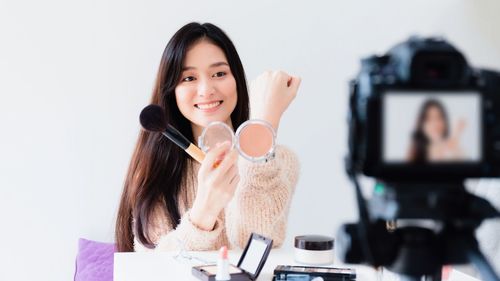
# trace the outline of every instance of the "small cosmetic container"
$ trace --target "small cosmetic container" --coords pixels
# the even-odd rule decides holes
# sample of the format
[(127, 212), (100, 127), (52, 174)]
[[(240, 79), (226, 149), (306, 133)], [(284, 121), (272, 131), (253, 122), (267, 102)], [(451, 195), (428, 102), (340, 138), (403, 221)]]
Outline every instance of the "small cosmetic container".
[(315, 265), (326, 265), (333, 264), (334, 260), (334, 238), (328, 236), (316, 235), (305, 235), (301, 236), (296, 236), (294, 245), (295, 261), (302, 264)]

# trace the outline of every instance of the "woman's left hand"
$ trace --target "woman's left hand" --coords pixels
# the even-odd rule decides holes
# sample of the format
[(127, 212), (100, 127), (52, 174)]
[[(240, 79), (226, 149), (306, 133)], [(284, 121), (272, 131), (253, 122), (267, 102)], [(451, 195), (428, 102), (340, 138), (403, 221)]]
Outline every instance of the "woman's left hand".
[(296, 96), (302, 78), (290, 75), (282, 71), (266, 71), (255, 79), (250, 86), (250, 100), (251, 118), (263, 119), (263, 120), (267, 121), (277, 130), (282, 115)]

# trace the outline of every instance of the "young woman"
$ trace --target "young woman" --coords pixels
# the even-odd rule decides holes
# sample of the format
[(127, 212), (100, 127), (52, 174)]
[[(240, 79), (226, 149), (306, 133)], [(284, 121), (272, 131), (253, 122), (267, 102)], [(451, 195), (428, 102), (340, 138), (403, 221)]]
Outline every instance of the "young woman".
[[(160, 134), (141, 131), (128, 171), (118, 213), (116, 225), (116, 240), (119, 251), (172, 250), (182, 248), (189, 250), (214, 250), (224, 245), (231, 247), (243, 247), (252, 231), (273, 238), (276, 246), (281, 246), (285, 236), (287, 214), (298, 176), (298, 160), (293, 152), (282, 146), (277, 145), (275, 158), (265, 163), (252, 163), (239, 157), (237, 152), (230, 149), (229, 144), (223, 144), (209, 151), (201, 165), (190, 158), (186, 153)], [(266, 120), (277, 130), (282, 115), (296, 95), (301, 79), (282, 72), (269, 71), (259, 76), (253, 84), (249, 99), (244, 71), (239, 57), (233, 44), (222, 30), (211, 24), (190, 23), (178, 30), (168, 43), (162, 56), (151, 101), (165, 108), (167, 121), (194, 143), (206, 125), (213, 121), (222, 121), (234, 129), (249, 118), (249, 103), (252, 103), (252, 117)]]
[(465, 125), (463, 120), (458, 122), (453, 134), (450, 133), (450, 127), (447, 113), (442, 103), (437, 100), (429, 99), (422, 106), (418, 115), (416, 128), (413, 135), (408, 155), (408, 159), (412, 162), (428, 162), (451, 161), (463, 159), (463, 153), (459, 145), (459, 140)]

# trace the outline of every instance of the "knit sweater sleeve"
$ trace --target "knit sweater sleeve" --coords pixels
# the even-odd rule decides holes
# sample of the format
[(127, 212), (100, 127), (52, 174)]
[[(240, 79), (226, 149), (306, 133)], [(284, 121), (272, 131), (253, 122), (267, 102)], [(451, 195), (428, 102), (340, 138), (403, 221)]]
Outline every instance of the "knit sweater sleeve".
[(153, 251), (168, 251), (184, 249), (195, 251), (216, 250), (217, 244), (223, 229), (223, 223), (219, 217), (217, 220), (213, 230), (209, 231), (202, 230), (192, 223), (189, 217), (189, 210), (183, 215), (179, 223), (175, 229), (170, 229), (170, 224), (164, 213), (160, 208), (156, 208), (153, 218), (154, 218), (149, 228), (149, 233), (155, 246), (154, 248), (149, 248), (145, 246), (134, 235), (134, 249), (136, 252)]
[(275, 158), (266, 163), (252, 163), (243, 159), (239, 162), (240, 182), (233, 198), (226, 209), (225, 219), (227, 236), (232, 247), (243, 248), (247, 242), (252, 231), (272, 239), (275, 247), (281, 246), (285, 238), (288, 214), (291, 201), (299, 175), (299, 164), (297, 156), (289, 149), (283, 146), (276, 146)]

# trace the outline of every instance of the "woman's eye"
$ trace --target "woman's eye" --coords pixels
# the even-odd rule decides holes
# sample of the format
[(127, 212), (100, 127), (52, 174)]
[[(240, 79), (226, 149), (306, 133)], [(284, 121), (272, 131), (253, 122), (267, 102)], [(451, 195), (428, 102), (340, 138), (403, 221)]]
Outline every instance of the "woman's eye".
[(218, 72), (213, 75), (213, 77), (222, 77), (226, 75), (226, 73), (221, 71), (222, 72)]
[(196, 79), (192, 76), (189, 76), (184, 78), (181, 80), (184, 82), (190, 82), (195, 80)]

